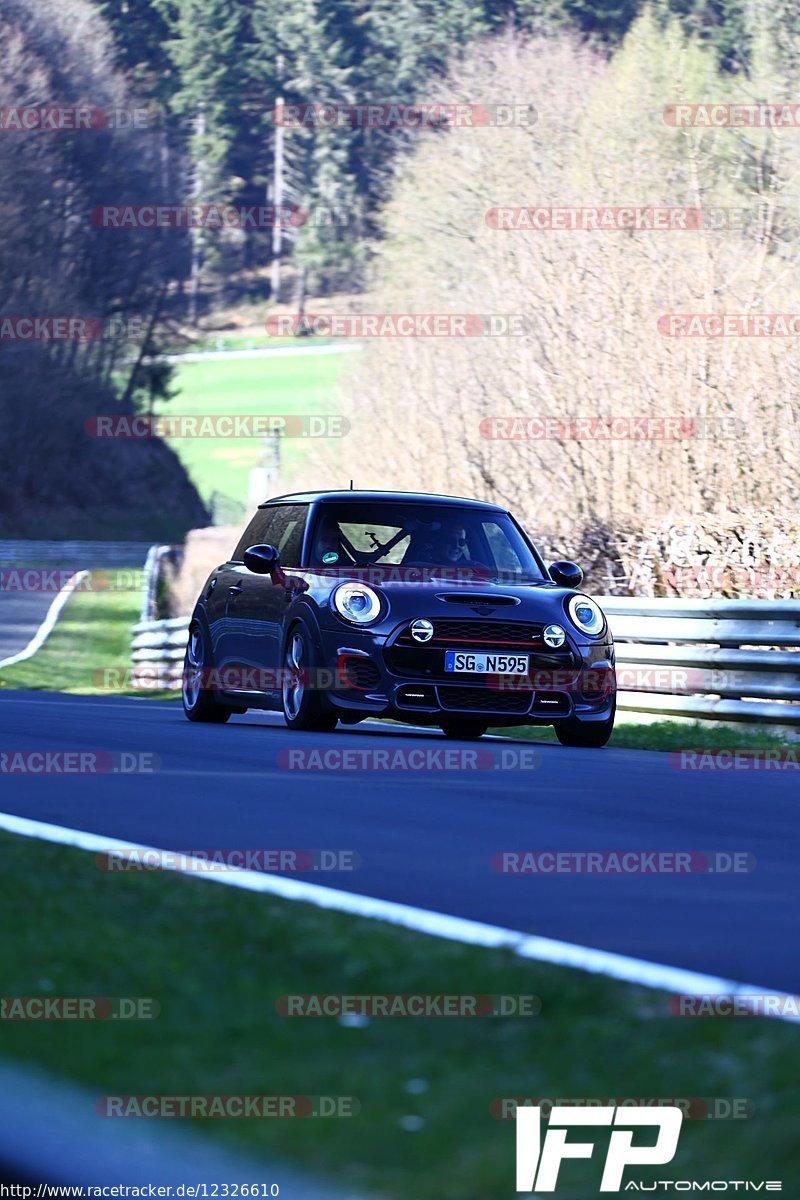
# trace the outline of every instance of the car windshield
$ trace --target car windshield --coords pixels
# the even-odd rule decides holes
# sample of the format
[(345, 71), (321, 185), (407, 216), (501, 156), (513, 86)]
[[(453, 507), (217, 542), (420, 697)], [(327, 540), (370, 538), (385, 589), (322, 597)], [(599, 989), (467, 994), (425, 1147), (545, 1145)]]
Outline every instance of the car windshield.
[(351, 502), (332, 502), (321, 505), (318, 511), (312, 541), (310, 565), (323, 568), (387, 570), (390, 576), (398, 570), (428, 568), (438, 577), (481, 581), (519, 583), (542, 582), (545, 578), (532, 552), (512, 520), (505, 514), (474, 508), (434, 504)]

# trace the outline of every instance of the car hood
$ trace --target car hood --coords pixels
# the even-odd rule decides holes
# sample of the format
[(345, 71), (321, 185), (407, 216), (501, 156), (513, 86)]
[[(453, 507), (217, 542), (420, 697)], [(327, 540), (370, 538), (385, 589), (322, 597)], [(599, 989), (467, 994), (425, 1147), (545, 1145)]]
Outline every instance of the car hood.
[(366, 583), (385, 598), (388, 603), (385, 615), (368, 627), (371, 633), (388, 634), (400, 625), (417, 618), (463, 620), (479, 618), (487, 620), (524, 621), (562, 624), (576, 641), (591, 641), (573, 629), (567, 617), (565, 601), (580, 592), (562, 587), (548, 581), (527, 584), (481, 581), (454, 581), (429, 575), (422, 583), (405, 579), (379, 578), (375, 573), (353, 574), (314, 572), (313, 576), (306, 574), (326, 625), (342, 629), (343, 623), (330, 609), (327, 602), (331, 593), (338, 584), (349, 581)]
[(340, 583), (361, 582), (389, 594), (404, 593), (422, 595), (433, 595), (438, 592), (446, 593), (451, 596), (468, 596), (473, 593), (490, 595), (496, 599), (506, 594), (511, 602), (537, 594), (573, 594), (572, 590), (563, 588), (550, 581), (535, 581), (520, 583), (484, 579), (477, 575), (467, 575), (456, 577), (443, 573), (439, 575), (434, 568), (398, 568), (391, 570), (372, 568), (352, 573), (340, 570), (306, 569), (290, 572), (303, 575), (306, 580), (314, 586), (331, 590)]

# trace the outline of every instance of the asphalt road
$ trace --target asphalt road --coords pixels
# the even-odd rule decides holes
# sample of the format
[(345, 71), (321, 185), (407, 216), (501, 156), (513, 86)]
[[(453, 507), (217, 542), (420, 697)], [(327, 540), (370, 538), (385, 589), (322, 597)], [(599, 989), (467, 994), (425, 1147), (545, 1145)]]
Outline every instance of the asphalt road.
[[(0, 662), (25, 650), (44, 620), (62, 585), (70, 573), (99, 566), (109, 571), (117, 567), (143, 567), (148, 547), (146, 543), (123, 543), (71, 542), (51, 543), (31, 541), (19, 542), (0, 541)], [(32, 571), (26, 575), (25, 568), (28, 563), (42, 567), (44, 573), (50, 569), (58, 579), (57, 584), (47, 579), (46, 575)]]
[(0, 662), (19, 653), (29, 644), (44, 619), (55, 598), (55, 592), (0, 592), (0, 610), (2, 617), (0, 624)]
[[(220, 727), (191, 725), (174, 703), (5, 692), (0, 695), (0, 751), (77, 750), (158, 755), (158, 769), (151, 774), (0, 775), (0, 810), (14, 814), (166, 849), (233, 848), (330, 848), (355, 850), (362, 861), (358, 871), (310, 875), (317, 883), (778, 989), (800, 992), (800, 965), (798, 961), (797, 774), (790, 772), (687, 772), (675, 770), (666, 754), (607, 749), (598, 751), (539, 745), (537, 768), (501, 767), (499, 753), (530, 749), (531, 742), (481, 742), (481, 755), (492, 758), (485, 769), (375, 770), (288, 770), (286, 750), (476, 750), (473, 743), (446, 743), (441, 735), (373, 724), (322, 735), (289, 733), (278, 716), (251, 712)], [(756, 868), (742, 874), (508, 875), (491, 870), (490, 856), (503, 850), (619, 851), (628, 850), (749, 853)]]

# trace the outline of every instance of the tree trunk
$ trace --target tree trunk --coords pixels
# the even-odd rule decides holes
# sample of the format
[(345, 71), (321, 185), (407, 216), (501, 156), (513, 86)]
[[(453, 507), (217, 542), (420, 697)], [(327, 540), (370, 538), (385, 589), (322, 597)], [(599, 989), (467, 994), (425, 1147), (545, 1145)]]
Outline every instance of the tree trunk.
[(271, 289), (271, 299), (276, 303), (279, 299), (281, 280), (281, 261), (283, 240), (282, 219), (281, 211), (284, 197), (284, 127), (283, 123), (284, 101), (282, 97), (278, 97), (275, 106), (275, 139), (274, 174), (272, 187), (274, 208), (272, 238)]

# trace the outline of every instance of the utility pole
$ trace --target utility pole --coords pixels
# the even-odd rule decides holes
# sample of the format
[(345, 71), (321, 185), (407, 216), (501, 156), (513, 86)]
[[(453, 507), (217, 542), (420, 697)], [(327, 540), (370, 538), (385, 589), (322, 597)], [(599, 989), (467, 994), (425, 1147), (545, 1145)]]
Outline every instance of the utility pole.
[(248, 486), (248, 500), (250, 507), (257, 505), (276, 492), (281, 472), (281, 441), (279, 435), (272, 435), (262, 439), (257, 465), (249, 471)]
[[(284, 195), (284, 102), (282, 95), (276, 98), (274, 113), (275, 129), (273, 192), (274, 216), (272, 234), (271, 299), (273, 303), (278, 302), (281, 282), (281, 258), (283, 245), (282, 210)], [(279, 56), (277, 66), (277, 75), (280, 82), (283, 72), (283, 57)]]
[[(198, 311), (198, 300), (204, 236), (202, 227), (190, 229), (191, 260), (188, 317), (192, 327), (197, 327)], [(206, 127), (205, 108), (201, 101), (195, 121), (195, 135), (198, 154), (202, 156)], [(201, 199), (205, 184), (204, 175), (204, 164), (202, 158), (198, 157), (195, 167), (193, 187), (193, 198), (196, 202)]]

